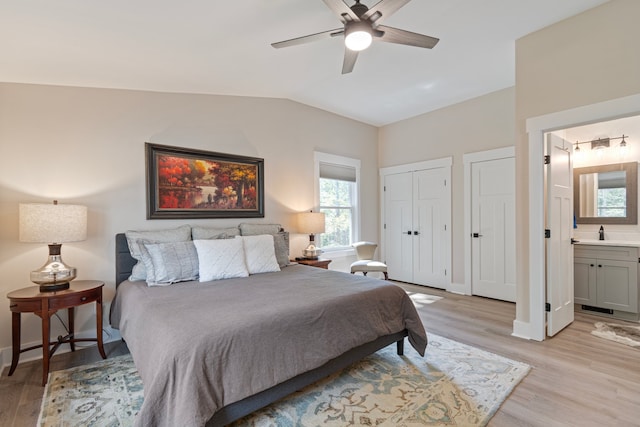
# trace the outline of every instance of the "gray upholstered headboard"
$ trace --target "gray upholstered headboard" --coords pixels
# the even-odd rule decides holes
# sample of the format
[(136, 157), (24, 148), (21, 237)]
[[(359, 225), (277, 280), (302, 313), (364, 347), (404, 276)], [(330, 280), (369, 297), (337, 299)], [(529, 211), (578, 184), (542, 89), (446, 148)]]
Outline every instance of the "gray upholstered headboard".
[(122, 282), (126, 280), (130, 277), (133, 266), (138, 262), (131, 256), (126, 237), (124, 233), (120, 233), (116, 235), (115, 248), (116, 274), (115, 281), (116, 287)]

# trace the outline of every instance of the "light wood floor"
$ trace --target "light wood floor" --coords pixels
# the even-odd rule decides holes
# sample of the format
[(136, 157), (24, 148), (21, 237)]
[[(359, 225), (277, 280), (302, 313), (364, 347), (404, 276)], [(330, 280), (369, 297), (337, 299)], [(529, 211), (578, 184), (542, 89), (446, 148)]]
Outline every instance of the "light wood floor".
[[(640, 426), (640, 350), (592, 336), (593, 323), (604, 318), (577, 313), (575, 322), (555, 337), (542, 342), (531, 342), (510, 336), (515, 312), (514, 304), (477, 297), (468, 297), (417, 286), (403, 285), (408, 291), (443, 296), (441, 300), (417, 308), (429, 334), (436, 334), (530, 364), (533, 368), (491, 420), (488, 426)], [(21, 363), (12, 377), (7, 377), (8, 367), (0, 378), (0, 426), (36, 426), (43, 390), (41, 384), (41, 361)], [(52, 360), (52, 370), (64, 369), (101, 359), (95, 348), (87, 348), (75, 352), (56, 355)], [(128, 353), (125, 343), (116, 342), (105, 345), (108, 357)]]

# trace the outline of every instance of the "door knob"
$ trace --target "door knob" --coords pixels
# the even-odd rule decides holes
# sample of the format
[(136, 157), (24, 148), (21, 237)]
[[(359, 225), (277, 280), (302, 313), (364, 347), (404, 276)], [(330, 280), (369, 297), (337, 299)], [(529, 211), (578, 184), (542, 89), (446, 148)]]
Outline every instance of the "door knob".
[(414, 231), (413, 234), (415, 235), (419, 235), (419, 231)]
[(409, 235), (412, 235), (412, 231), (407, 231), (408, 236)]
[(477, 238), (482, 237), (482, 235), (478, 233), (473, 233), (472, 236), (473, 238)]

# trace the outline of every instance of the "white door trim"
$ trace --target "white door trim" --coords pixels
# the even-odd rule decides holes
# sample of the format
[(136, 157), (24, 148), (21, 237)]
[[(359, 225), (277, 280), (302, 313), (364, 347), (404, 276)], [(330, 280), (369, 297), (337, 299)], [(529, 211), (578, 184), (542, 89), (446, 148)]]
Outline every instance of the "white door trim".
[(407, 164), (387, 167), (379, 168), (379, 174), (381, 177), (387, 175), (407, 172), (411, 172), (419, 170), (432, 169), (436, 168), (452, 166), (453, 162), (453, 156), (438, 159), (430, 160)]
[(471, 247), (472, 203), (472, 178), (471, 169), (473, 163), (515, 157), (515, 145), (501, 148), (471, 153), (467, 153), (463, 154), (464, 173), (464, 234), (465, 238), (464, 242), (465, 284), (456, 284), (452, 283), (452, 292), (461, 293), (467, 295), (471, 295), (472, 291), (472, 268)]
[(528, 140), (528, 160), (529, 178), (528, 182), (529, 198), (529, 295), (522, 295), (519, 291), (516, 304), (527, 304), (529, 309), (529, 319), (514, 319), (513, 335), (520, 337), (541, 341), (545, 340), (545, 270), (544, 231), (544, 177), (543, 173), (544, 133), (562, 129), (626, 117), (640, 114), (640, 94), (625, 97), (526, 119), (526, 129)]

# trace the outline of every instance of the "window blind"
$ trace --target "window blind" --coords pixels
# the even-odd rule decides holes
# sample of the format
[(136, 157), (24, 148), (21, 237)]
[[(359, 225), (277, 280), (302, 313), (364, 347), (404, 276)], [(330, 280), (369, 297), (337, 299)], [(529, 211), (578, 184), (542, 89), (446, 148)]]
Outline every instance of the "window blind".
[(356, 169), (353, 167), (346, 166), (320, 162), (319, 165), (319, 174), (320, 178), (339, 180), (352, 182), (356, 182)]

